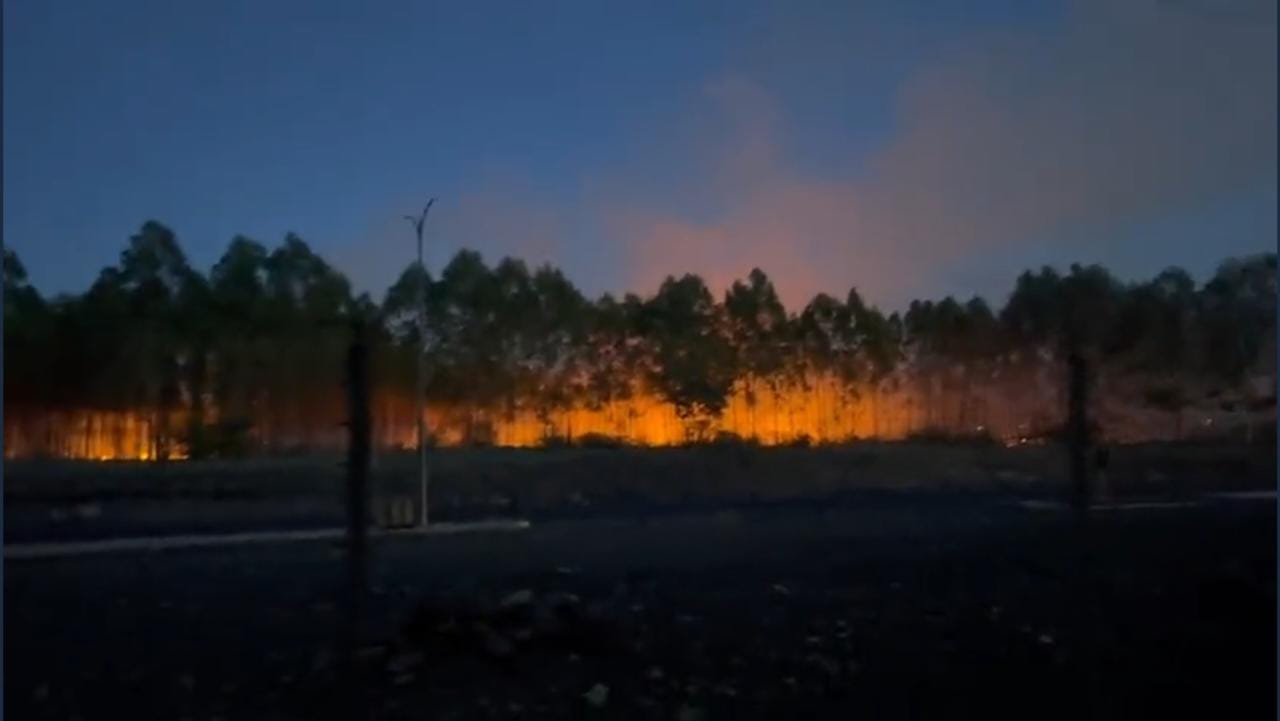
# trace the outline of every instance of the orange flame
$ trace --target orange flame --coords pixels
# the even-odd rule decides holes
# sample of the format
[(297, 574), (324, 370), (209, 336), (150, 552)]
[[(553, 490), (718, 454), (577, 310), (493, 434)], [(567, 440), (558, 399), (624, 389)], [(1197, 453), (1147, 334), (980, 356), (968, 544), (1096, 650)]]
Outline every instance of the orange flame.
[[(508, 447), (532, 447), (550, 443), (576, 443), (593, 436), (635, 446), (669, 446), (717, 439), (725, 434), (764, 445), (838, 443), (858, 439), (898, 440), (923, 431), (989, 436), (1009, 447), (1043, 443), (1047, 433), (1062, 424), (1060, 394), (1049, 375), (1038, 373), (945, 392), (939, 382), (899, 383), (893, 388), (859, 388), (855, 394), (835, 377), (819, 376), (774, 390), (764, 383), (738, 382), (719, 417), (682, 419), (670, 403), (643, 389), (629, 397), (595, 407), (539, 408), (520, 402), (501, 409), (429, 405), (426, 423), (435, 445), (448, 447), (477, 443)], [(182, 411), (165, 418), (144, 411), (83, 411), (9, 415), (4, 426), (5, 458), (44, 457), (91, 460), (149, 460), (186, 458), (189, 450), (176, 440), (187, 419)], [(342, 449), (347, 441), (339, 405), (324, 412), (271, 414), (254, 420), (252, 441), (266, 448)], [(1122, 443), (1169, 439), (1180, 434), (1184, 424), (1153, 410), (1100, 400), (1096, 416), (1109, 442)], [(413, 400), (384, 392), (376, 398), (374, 408), (375, 443), (381, 448), (416, 448)], [(1223, 417), (1186, 425), (1220, 430), (1243, 419)]]
[(4, 458), (45, 456), (69, 459), (92, 460), (156, 460), (162, 453), (169, 459), (185, 459), (188, 451), (181, 443), (168, 442), (158, 434), (156, 415), (133, 411), (71, 411), (43, 414), (37, 417), (7, 418), (4, 429)]

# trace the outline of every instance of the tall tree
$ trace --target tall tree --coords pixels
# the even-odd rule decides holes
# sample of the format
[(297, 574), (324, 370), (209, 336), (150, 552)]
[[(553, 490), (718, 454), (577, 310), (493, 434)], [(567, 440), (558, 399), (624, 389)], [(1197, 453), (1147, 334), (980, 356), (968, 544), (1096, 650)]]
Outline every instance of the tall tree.
[(901, 338), (893, 319), (887, 318), (876, 308), (865, 305), (856, 290), (851, 288), (848, 294), (845, 305), (851, 319), (854, 342), (857, 348), (858, 375), (869, 389), (872, 430), (873, 435), (880, 436), (882, 387), (896, 370), (902, 357)]
[[(366, 320), (382, 399), (406, 398), (419, 340), (429, 349), (433, 412), (445, 412), (449, 440), (494, 441), (493, 423), (515, 422), (517, 413), (535, 413), (546, 436), (581, 433), (566, 422), (574, 409), (610, 410), (609, 427), (619, 434), (651, 432), (636, 424), (656, 400), (676, 410), (690, 439), (703, 438), (718, 425), (732, 395), (745, 395), (750, 409), (771, 390), (774, 408), (788, 408), (774, 440), (808, 431), (829, 439), (856, 427), (869, 398), (872, 434), (881, 435), (881, 392), (909, 405), (923, 399), (924, 425), (954, 433), (997, 424), (1007, 433), (1061, 422), (1064, 359), (1072, 349), (1092, 359), (1100, 382), (1128, 408), (1154, 407), (1180, 423), (1183, 408), (1211, 400), (1224, 409), (1242, 409), (1248, 422), (1274, 406), (1274, 392), (1264, 380), (1275, 375), (1276, 255), (1229, 260), (1200, 288), (1186, 272), (1172, 268), (1145, 282), (1121, 285), (1102, 267), (1073, 265), (1064, 275), (1048, 267), (1023, 274), (998, 315), (983, 299), (914, 301), (904, 314), (883, 315), (851, 289), (843, 300), (820, 294), (796, 316), (789, 316), (767, 276), (759, 268), (731, 286), (719, 305), (698, 276), (669, 277), (653, 296), (587, 300), (559, 270), (505, 258), (492, 269), (473, 251), (461, 251), (435, 279), (413, 266), (398, 278), (378, 307), (366, 294), (354, 299), (348, 281), (292, 233), (274, 250), (237, 235), (206, 278), (189, 265), (172, 230), (151, 220), (131, 238), (118, 263), (103, 270), (85, 294), (45, 299), (32, 287), (16, 254), (4, 253), (6, 404), (12, 420), (50, 430), (43, 447), (66, 452), (49, 418), (130, 417), (150, 422), (151, 446), (161, 457), (180, 450), (183, 441), (192, 455), (248, 451), (252, 440), (273, 451), (339, 442), (341, 367), (352, 317)], [(426, 286), (427, 338), (418, 339), (416, 295)], [(1113, 429), (1142, 431), (1118, 416), (1108, 421)], [(69, 432), (98, 433), (86, 423)]]
[[(526, 368), (543, 379), (537, 391), (539, 414), (549, 434), (552, 430), (550, 419), (555, 412), (569, 409), (585, 397), (587, 381), (586, 357), (582, 349), (587, 330), (586, 300), (559, 270), (543, 265), (533, 276), (531, 286), (535, 309), (531, 321), (532, 330), (530, 364)], [(568, 427), (567, 432), (572, 440), (573, 429)]]
[(462, 249), (443, 269), (440, 282), (432, 286), (428, 296), (429, 314), (429, 331), (432, 337), (430, 397), (467, 408), (464, 435), (468, 443), (490, 443), (494, 433), (484, 413), (497, 407), (506, 396), (508, 365), (502, 354), (504, 340), (497, 326), (502, 308), (502, 294), (494, 275), (477, 252)]
[(728, 322), (728, 339), (736, 350), (749, 416), (750, 432), (753, 438), (758, 438), (756, 421), (757, 393), (762, 384), (776, 399), (783, 368), (788, 359), (790, 330), (785, 309), (772, 283), (761, 269), (755, 268), (750, 272), (747, 282), (735, 281), (725, 296), (724, 307)]
[(281, 246), (272, 251), (265, 261), (265, 285), (264, 322), (272, 335), (275, 354), (270, 373), (270, 397), (266, 403), (273, 417), (266, 434), (266, 441), (278, 450), (317, 443), (321, 437), (338, 437), (342, 417), (341, 378), (349, 331), (349, 320), (352, 301), (349, 282), (295, 234), (289, 232)]
[(51, 387), (46, 381), (54, 329), (52, 312), (39, 293), (29, 282), (26, 269), (13, 251), (5, 249), (3, 253), (3, 283), (5, 354), (4, 383), (5, 401), (12, 409), (38, 407), (43, 400), (47, 400)]
[(267, 303), (267, 251), (262, 244), (242, 236), (235, 236), (210, 273), (210, 294), (215, 322), (213, 363), (214, 367), (213, 397), (220, 416), (212, 437), (208, 441), (208, 452), (217, 455), (233, 455), (248, 452), (255, 419), (260, 417), (270, 399), (271, 366), (277, 359), (274, 346), (276, 328), (270, 325)]
[(645, 304), (644, 320), (653, 340), (654, 370), (651, 381), (660, 394), (673, 405), (677, 413), (686, 423), (686, 433), (692, 439), (704, 435), (711, 422), (723, 412), (735, 378), (735, 354), (722, 318), (722, 309), (718, 307), (702, 279), (696, 275), (687, 274), (678, 279), (669, 277), (663, 282), (656, 295)]
[(203, 299), (204, 279), (190, 267), (173, 231), (155, 221), (148, 221), (130, 240), (129, 245), (121, 256), (117, 275), (102, 279), (107, 283), (117, 283), (128, 304), (129, 322), (123, 326), (128, 342), (129, 358), (138, 375), (143, 407), (150, 409), (154, 419), (156, 457), (164, 461), (176, 451), (173, 427), (183, 394), (184, 365), (190, 363), (196, 351), (196, 322), (192, 315), (199, 313), (197, 306)]

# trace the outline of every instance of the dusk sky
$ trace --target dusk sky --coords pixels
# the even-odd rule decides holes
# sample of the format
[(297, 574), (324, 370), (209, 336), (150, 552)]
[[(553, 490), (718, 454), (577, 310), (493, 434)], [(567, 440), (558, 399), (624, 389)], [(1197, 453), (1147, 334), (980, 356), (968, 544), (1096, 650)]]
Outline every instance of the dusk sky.
[(1203, 279), (1223, 257), (1276, 250), (1276, 16), (1274, 0), (1065, 3), (886, 2), (882, 3), (651, 3), (179, 2), (9, 0), (4, 5), (4, 237), (44, 293), (84, 290), (148, 218), (173, 227), (194, 265), (207, 271), (237, 233), (273, 246), (292, 230), (377, 299), (413, 256), (412, 232), (401, 216), (438, 197), (426, 230), (432, 273), (460, 247), (474, 247), (492, 262), (507, 254), (560, 266), (587, 293), (654, 290), (665, 274), (697, 271), (718, 290), (756, 265), (767, 271), (795, 310), (819, 289), (841, 296), (853, 285), (880, 306), (896, 310), (912, 297), (983, 294), (998, 304), (1024, 267), (1098, 261), (1130, 280), (1179, 264)]

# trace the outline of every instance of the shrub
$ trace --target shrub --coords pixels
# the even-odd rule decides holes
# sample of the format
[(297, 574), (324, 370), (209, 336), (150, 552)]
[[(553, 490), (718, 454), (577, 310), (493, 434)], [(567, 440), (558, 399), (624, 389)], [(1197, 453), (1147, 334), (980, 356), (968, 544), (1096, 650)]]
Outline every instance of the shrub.
[(710, 441), (713, 445), (730, 446), (756, 445), (753, 440), (747, 439), (736, 433), (722, 430), (714, 434)]
[(233, 419), (220, 420), (215, 423), (191, 428), (185, 441), (189, 456), (194, 459), (203, 458), (239, 458), (247, 456), (252, 449), (252, 441), (250, 437), (251, 423), (246, 419)]
[(793, 448), (808, 448), (812, 446), (813, 442), (811, 437), (807, 434), (800, 434), (788, 442), (786, 445)]
[(579, 437), (576, 444), (580, 447), (585, 448), (607, 448), (612, 449), (625, 447), (627, 444), (624, 439), (617, 437), (599, 433), (588, 433)]
[(907, 435), (907, 441), (919, 443), (935, 443), (987, 445), (994, 445), (998, 443), (997, 439), (987, 429), (977, 430), (965, 433), (951, 432), (938, 427), (928, 427)]
[(565, 437), (557, 434), (544, 435), (539, 441), (538, 447), (547, 450), (562, 449), (571, 447), (571, 445)]

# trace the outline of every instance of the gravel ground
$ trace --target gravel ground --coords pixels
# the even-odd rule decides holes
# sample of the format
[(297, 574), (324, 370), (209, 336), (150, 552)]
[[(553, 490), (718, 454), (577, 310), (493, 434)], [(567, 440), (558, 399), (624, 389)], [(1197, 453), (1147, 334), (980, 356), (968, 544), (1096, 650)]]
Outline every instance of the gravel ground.
[[(849, 446), (802, 449), (733, 445), (664, 449), (440, 449), (432, 453), (432, 519), (458, 521), (517, 516), (537, 521), (669, 514), (683, 510), (757, 506), (863, 504), (866, 497), (908, 491), (913, 499), (940, 494), (993, 493), (1054, 497), (1065, 491), (1063, 450), (1050, 445), (1007, 449), (992, 445), (895, 443), (862, 443)], [(343, 470), (337, 456), (235, 461), (201, 461), (166, 464), (6, 460), (4, 470), (4, 536), (6, 543), (107, 538), (122, 536), (297, 529), (342, 525), (344, 517)], [(1158, 444), (1114, 448), (1110, 483), (1117, 494), (1130, 498), (1175, 499), (1216, 491), (1275, 489), (1276, 463), (1275, 447)], [(416, 457), (409, 453), (380, 456), (371, 476), (376, 489), (388, 496), (418, 499)]]
[(1162, 717), (1228, 713), (1233, 719), (1276, 716), (1276, 521), (1274, 502), (1212, 502), (1200, 507), (1099, 514), (1083, 527), (1063, 513), (1029, 511), (991, 494), (864, 496), (845, 503), (796, 503), (544, 522), (523, 533), (386, 540), (374, 547), (371, 585), (354, 669), (343, 666), (336, 641), (342, 620), (344, 551), (322, 543), (5, 563), (6, 713), (25, 719), (470, 718), (933, 718), (1016, 714), (1065, 718)]

